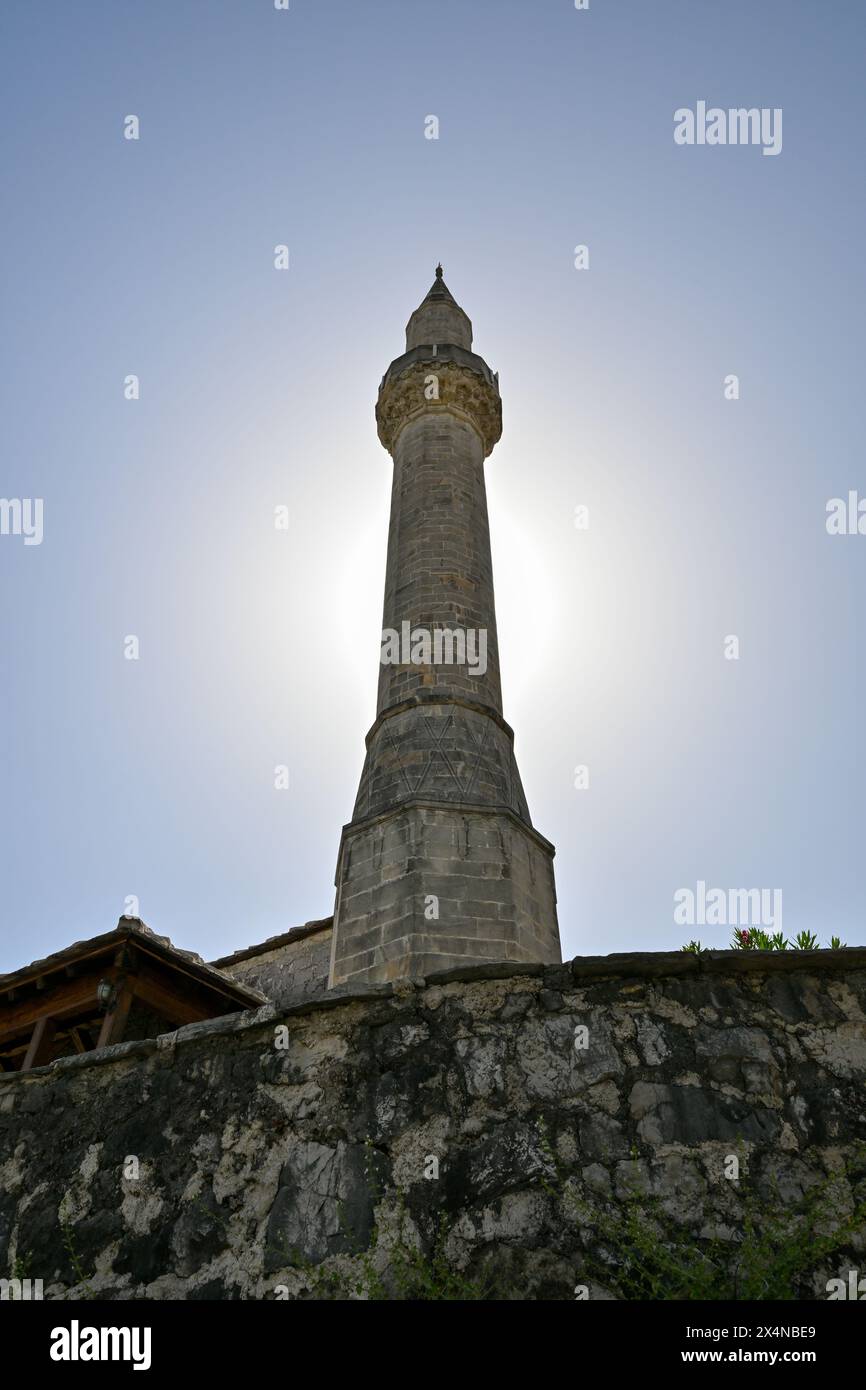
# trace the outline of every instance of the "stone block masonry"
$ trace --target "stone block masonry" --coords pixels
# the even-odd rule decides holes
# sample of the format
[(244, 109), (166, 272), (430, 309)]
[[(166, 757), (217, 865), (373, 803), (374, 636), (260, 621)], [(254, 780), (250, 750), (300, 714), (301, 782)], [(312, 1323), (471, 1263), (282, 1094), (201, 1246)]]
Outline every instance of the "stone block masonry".
[[(344, 827), (337, 864), (333, 938), (329, 982), (333, 986), (412, 979), (436, 969), (487, 960), (556, 962), (560, 960), (552, 845), (533, 829), (514, 755), (514, 735), (503, 716), (484, 462), (502, 433), (499, 379), (472, 349), (472, 324), (446, 288), (439, 266), (435, 283), (407, 325), (406, 352), (391, 363), (382, 381), (375, 412), (380, 440), (394, 459), (382, 634), (404, 634), (396, 659), (389, 635), (380, 666), (376, 720), (368, 735), (365, 760), (351, 823)], [(422, 634), (421, 656), (413, 656), (408, 637)], [(455, 633), (463, 636), (463, 659), (454, 661)], [(483, 660), (465, 660), (469, 636), (475, 657), (483, 649)]]
[(328, 918), (305, 924), (249, 948), (243, 949), (211, 963), (240, 982), (259, 990), (269, 1000), (280, 1005), (294, 1004), (321, 995), (327, 987), (331, 951), (332, 919)]
[[(44, 1298), (244, 1299), (366, 1297), (377, 1291), (400, 1296), (395, 1275), (404, 1246), (453, 1273), (456, 1290), (486, 1290), (491, 1298), (572, 1299), (580, 1285), (594, 1298), (619, 1296), (626, 1265), (613, 1237), (637, 1192), (644, 1212), (693, 1251), (714, 1240), (735, 1256), (743, 1239), (750, 1192), (759, 1228), (833, 1183), (839, 1212), (853, 1224), (829, 1254), (819, 1242), (790, 1275), (791, 1294), (826, 1299), (828, 1280), (866, 1269), (866, 1232), (857, 1212), (866, 1199), (866, 949), (801, 953), (648, 954), (578, 959), (567, 965), (478, 964), (415, 982), (336, 991), (289, 1007), (271, 1006), (0, 1078), (0, 1275), (17, 1269), (44, 1282)], [(727, 1176), (732, 1155), (741, 1165), (738, 1179)]]
[(338, 908), (342, 931), (332, 937), (331, 978), (342, 983), (390, 981), (484, 960), (529, 962), (557, 958), (559, 947), (551, 863), (553, 848), (515, 814), (493, 813), (479, 806), (455, 804), (446, 810), (435, 804), (406, 804), (398, 813), (347, 827), (341, 848)]

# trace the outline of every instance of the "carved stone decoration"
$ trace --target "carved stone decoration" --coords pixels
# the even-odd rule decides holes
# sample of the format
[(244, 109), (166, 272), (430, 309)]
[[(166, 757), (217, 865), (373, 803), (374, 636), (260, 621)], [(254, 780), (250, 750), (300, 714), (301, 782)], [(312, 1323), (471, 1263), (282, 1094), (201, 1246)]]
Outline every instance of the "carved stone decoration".
[(370, 739), (352, 819), (364, 819), (387, 812), (409, 798), (507, 808), (531, 826), (531, 820), (513, 752), (513, 736), (505, 724), (493, 721), (488, 714), (452, 704), (414, 705), (382, 721)]
[[(387, 375), (381, 387), (376, 412), (379, 440), (392, 453), (400, 432), (409, 421), (422, 414), (447, 411), (469, 420), (482, 438), (485, 458), (491, 453), (502, 434), (502, 411), (500, 395), (496, 386), (470, 365), (434, 355), (431, 348), (429, 356), (409, 362), (403, 371), (393, 376)], [(436, 396), (430, 398), (431, 376), (436, 378)]]

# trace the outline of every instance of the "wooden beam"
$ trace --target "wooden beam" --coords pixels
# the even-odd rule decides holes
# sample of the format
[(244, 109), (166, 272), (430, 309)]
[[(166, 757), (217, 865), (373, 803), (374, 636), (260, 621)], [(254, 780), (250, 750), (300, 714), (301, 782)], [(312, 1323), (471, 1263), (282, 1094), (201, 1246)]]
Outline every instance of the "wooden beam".
[(180, 1025), (220, 1016), (225, 1010), (225, 1003), (219, 996), (215, 997), (205, 990), (195, 987), (189, 977), (174, 978), (167, 972), (156, 972), (143, 963), (131, 978), (135, 995), (170, 1022)]
[(97, 1049), (121, 1042), (133, 998), (133, 977), (128, 977), (119, 986), (114, 1004), (105, 1015), (96, 1045)]
[[(3, 1024), (4, 1006), (32, 997), (35, 990), (54, 996), (58, 984), (70, 981), (70, 976), (84, 970), (88, 977), (102, 966), (101, 976), (110, 976), (113, 962), (121, 959), (123, 969), (135, 968), (135, 957), (148, 961), (161, 978), (166, 975), (189, 982), (198, 991), (204, 991), (211, 1000), (216, 995), (224, 1000), (223, 1011), (252, 1007), (241, 985), (212, 973), (138, 935), (138, 922), (133, 919), (123, 920), (115, 930), (91, 941), (82, 943), (61, 954), (63, 958), (55, 963), (41, 962), (39, 970), (29, 968), (7, 975), (5, 988), (0, 981), (0, 1024)], [(219, 1016), (212, 1004), (208, 1006), (209, 1016)]]
[[(203, 977), (191, 969), (186, 962), (175, 960), (168, 962), (144, 943), (137, 941), (129, 944), (134, 945), (134, 955), (142, 962), (156, 968), (159, 978), (168, 978), (175, 982), (175, 987), (179, 986), (181, 980), (186, 980), (195, 990), (203, 993), (209, 998), (216, 996), (222, 999), (227, 1007), (225, 1011), (251, 1007), (238, 993), (231, 979)], [(220, 1016), (212, 1012), (206, 1016)]]
[[(123, 1008), (118, 1008), (122, 986), (109, 1023), (106, 1014), (99, 1018), (99, 1046), (109, 1045), (103, 1038), (116, 1042), (122, 1040), (128, 1017), (131, 998), (138, 998), (174, 1027), (219, 1016), (239, 1006), (240, 1001), (147, 953), (126, 948), (123, 958), (127, 974), (105, 961), (101, 968), (64, 979), (62, 972), (55, 976), (50, 990), (20, 994), (13, 1005), (7, 994), (0, 1004), (0, 1051), (20, 1043), (23, 1049), (35, 1023), (42, 1018), (52, 1018), (59, 1029), (65, 1023), (92, 1028), (84, 1017), (97, 1014), (97, 988), (101, 980), (127, 981), (130, 998), (123, 997)], [(79, 1043), (73, 1035), (73, 1045), (79, 1049)]]
[(95, 962), (102, 958), (106, 967), (110, 965), (111, 959), (120, 939), (117, 928), (111, 932), (90, 941), (80, 943), (64, 952), (57, 953), (61, 958), (52, 965), (50, 959), (38, 963), (40, 968), (26, 967), (20, 971), (10, 972), (8, 978), (13, 978), (13, 983), (7, 988), (26, 988), (34, 984), (39, 979), (51, 981), (55, 975), (60, 977), (71, 963), (75, 966)]
[(51, 1046), (56, 1030), (56, 1022), (52, 1017), (44, 1016), (37, 1020), (21, 1067), (21, 1071), (28, 1071), (34, 1067), (45, 1065), (50, 1059)]
[(61, 985), (43, 995), (20, 999), (14, 1005), (0, 1009), (0, 1044), (5, 1039), (11, 1039), (24, 1032), (40, 1017), (50, 1016), (58, 1020), (92, 1006), (95, 1012), (97, 1006), (97, 987), (101, 979), (112, 977), (112, 967), (103, 971), (76, 978)]

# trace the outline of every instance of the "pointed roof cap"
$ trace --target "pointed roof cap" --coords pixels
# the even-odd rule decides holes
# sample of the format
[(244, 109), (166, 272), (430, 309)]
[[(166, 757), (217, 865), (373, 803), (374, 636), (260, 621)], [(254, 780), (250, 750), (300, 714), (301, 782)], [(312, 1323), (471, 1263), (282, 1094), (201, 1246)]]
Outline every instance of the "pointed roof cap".
[(418, 346), (436, 344), (452, 344), (471, 350), (472, 342), (472, 325), (467, 315), (457, 303), (444, 281), (441, 263), (436, 266), (434, 282), (423, 301), (411, 316), (406, 329), (406, 351)]

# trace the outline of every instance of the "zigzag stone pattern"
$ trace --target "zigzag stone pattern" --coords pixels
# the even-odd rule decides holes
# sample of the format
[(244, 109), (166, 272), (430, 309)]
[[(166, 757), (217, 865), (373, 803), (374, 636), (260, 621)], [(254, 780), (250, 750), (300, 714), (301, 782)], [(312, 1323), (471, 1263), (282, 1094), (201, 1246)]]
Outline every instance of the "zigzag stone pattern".
[(456, 704), (433, 704), (413, 707), (382, 721), (370, 742), (352, 820), (381, 814), (409, 798), (505, 807), (531, 825), (529, 813), (514, 755), (511, 733), (488, 716)]

